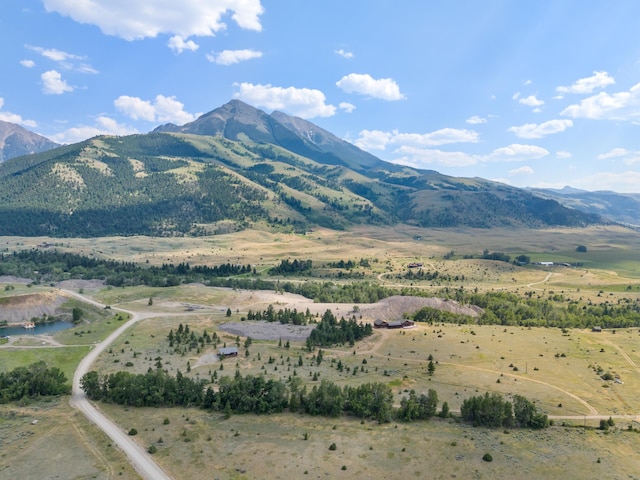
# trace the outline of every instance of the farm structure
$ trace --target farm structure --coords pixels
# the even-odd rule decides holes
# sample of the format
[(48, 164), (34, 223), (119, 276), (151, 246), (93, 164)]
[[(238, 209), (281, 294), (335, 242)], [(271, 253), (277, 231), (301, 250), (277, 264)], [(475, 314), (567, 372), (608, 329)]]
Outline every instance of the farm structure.
[(225, 347), (219, 349), (218, 354), (220, 358), (233, 357), (234, 357), (238, 355), (238, 348), (236, 347)]
[(373, 324), (374, 328), (386, 328), (390, 329), (407, 328), (412, 328), (415, 326), (415, 322), (411, 320), (406, 319), (391, 321), (387, 321), (379, 319), (376, 319)]

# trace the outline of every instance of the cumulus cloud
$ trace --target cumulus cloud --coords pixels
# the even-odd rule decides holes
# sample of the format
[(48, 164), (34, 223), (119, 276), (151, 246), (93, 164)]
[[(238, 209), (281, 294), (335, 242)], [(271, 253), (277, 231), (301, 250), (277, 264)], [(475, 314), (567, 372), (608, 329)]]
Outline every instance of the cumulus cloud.
[(69, 128), (63, 132), (49, 136), (50, 139), (58, 143), (67, 144), (79, 142), (98, 135), (129, 135), (139, 133), (135, 128), (120, 124), (112, 118), (105, 116), (100, 116), (95, 119), (95, 124), (91, 126), (83, 125), (76, 127)]
[(514, 126), (509, 128), (508, 131), (513, 133), (520, 138), (533, 139), (538, 138), (542, 138), (548, 135), (561, 132), (573, 126), (573, 122), (571, 120), (561, 119), (556, 119), (537, 124), (526, 124), (519, 126)]
[(499, 161), (503, 162), (508, 161), (524, 161), (541, 158), (550, 154), (547, 150), (539, 146), (518, 144), (512, 144), (508, 146), (496, 149), (483, 159), (486, 161)]
[(103, 33), (120, 37), (129, 40), (133, 40), (156, 36), (160, 34), (175, 34), (185, 39), (191, 36), (212, 36), (228, 27), (223, 19), (230, 14), (232, 19), (240, 28), (256, 31), (261, 31), (260, 15), (264, 12), (260, 0), (243, 0), (239, 1), (221, 0), (183, 0), (179, 2), (164, 0), (92, 0), (91, 2), (74, 0), (42, 0), (47, 12), (55, 12), (67, 16), (80, 23), (95, 25), (99, 27)]
[(594, 71), (592, 76), (580, 79), (570, 86), (560, 86), (555, 89), (559, 92), (563, 93), (586, 94), (591, 93), (596, 89), (602, 88), (615, 83), (615, 79), (606, 72), (604, 71)]
[[(396, 146), (385, 157), (388, 161), (417, 168), (448, 167), (462, 167), (491, 162), (522, 162), (536, 160), (550, 154), (546, 149), (531, 145), (514, 144), (496, 149), (488, 154), (472, 154), (461, 151), (444, 151), (440, 149), (425, 147), (413, 144), (404, 144), (394, 145), (395, 138), (389, 132), (373, 131), (362, 131), (358, 140), (355, 144), (366, 150), (379, 150), (384, 151), (389, 146)], [(532, 167), (512, 170), (518, 174), (529, 173), (527, 169)]]
[(392, 78), (375, 79), (367, 74), (362, 74), (352, 73), (341, 78), (336, 84), (341, 89), (347, 93), (354, 93), (385, 100), (392, 101), (404, 99), (405, 97), (400, 91), (398, 84)]
[(336, 107), (326, 103), (326, 97), (320, 90), (303, 88), (289, 87), (279, 87), (270, 85), (254, 84), (244, 82), (234, 85), (238, 91), (234, 93), (234, 97), (256, 106), (264, 107), (271, 110), (283, 110), (301, 118), (328, 117), (333, 116), (336, 111)]
[(578, 104), (570, 105), (561, 112), (562, 115), (576, 118), (597, 119), (627, 121), (638, 121), (640, 118), (640, 82), (627, 91), (610, 94), (603, 92), (593, 96), (585, 98)]
[(213, 52), (206, 56), (209, 61), (221, 65), (230, 65), (257, 58), (261, 58), (263, 54), (262, 52), (249, 49), (243, 49), (241, 50), (225, 50), (218, 53)]
[(538, 107), (543, 106), (545, 102), (542, 100), (537, 99), (535, 95), (529, 95), (531, 96), (520, 98), (518, 98), (518, 102), (521, 104), (532, 107)]
[(439, 165), (447, 167), (461, 167), (473, 165), (478, 163), (482, 160), (481, 156), (468, 154), (468, 153), (456, 151), (451, 152), (434, 149), (420, 148), (409, 146), (401, 146), (394, 153), (399, 156), (393, 159), (393, 163), (396, 163), (409, 166), (416, 168), (423, 168), (430, 165)]
[(169, 48), (173, 50), (179, 54), (187, 50), (192, 51), (196, 51), (200, 46), (191, 40), (185, 41), (185, 39), (178, 35), (173, 35), (169, 40), (167, 44)]
[(5, 111), (1, 111), (4, 105), (4, 98), (0, 97), (0, 120), (11, 123), (18, 124), (31, 128), (37, 127), (37, 123), (32, 120), (23, 119), (20, 115), (10, 112)]
[(143, 120), (151, 122), (157, 122), (183, 124), (190, 122), (196, 119), (196, 115), (189, 113), (184, 110), (184, 104), (180, 102), (173, 96), (169, 97), (162, 95), (157, 95), (153, 101), (142, 100), (138, 97), (133, 97), (124, 95), (119, 97), (114, 101), (114, 105), (118, 111), (134, 120)]
[(19, 63), (26, 68), (32, 68), (35, 66), (35, 62), (32, 60), (25, 60), (27, 59), (19, 61), (21, 62)]
[(340, 102), (338, 106), (340, 109), (345, 111), (348, 113), (352, 113), (356, 108), (356, 106), (350, 103), (346, 102)]
[(479, 116), (473, 116), (466, 120), (466, 123), (473, 125), (479, 124), (483, 124), (487, 122), (487, 120), (486, 119)]
[(446, 128), (432, 132), (423, 134), (409, 133), (401, 133), (397, 131), (388, 132), (364, 130), (360, 132), (358, 139), (354, 143), (362, 149), (373, 148), (379, 150), (385, 149), (387, 145), (393, 146), (410, 147), (430, 147), (456, 143), (475, 143), (479, 141), (479, 134), (473, 130)]
[(66, 92), (72, 92), (74, 89), (74, 87), (70, 86), (67, 82), (63, 80), (60, 73), (54, 70), (50, 70), (41, 74), (41, 78), (43, 86), (43, 93), (48, 94), (54, 94), (58, 95), (62, 94)]
[(531, 167), (527, 166), (523, 166), (518, 168), (510, 170), (508, 173), (512, 176), (527, 175), (529, 175), (534, 174), (534, 170)]
[(354, 56), (352, 52), (346, 51), (342, 49), (339, 49), (334, 51), (337, 55), (341, 56), (344, 58), (348, 59), (352, 59)]
[(557, 151), (556, 153), (556, 157), (561, 159), (565, 159), (570, 158), (572, 157), (571, 153), (566, 151)]

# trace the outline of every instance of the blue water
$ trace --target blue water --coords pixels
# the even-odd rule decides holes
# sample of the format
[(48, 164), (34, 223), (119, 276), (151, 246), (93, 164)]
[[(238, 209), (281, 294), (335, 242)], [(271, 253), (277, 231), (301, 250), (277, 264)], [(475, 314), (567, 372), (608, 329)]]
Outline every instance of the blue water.
[(0, 328), (0, 336), (9, 336), (22, 335), (51, 334), (66, 329), (70, 328), (74, 326), (72, 323), (59, 321), (49, 323), (36, 325), (35, 328), (30, 329), (26, 329), (22, 327), (8, 327)]

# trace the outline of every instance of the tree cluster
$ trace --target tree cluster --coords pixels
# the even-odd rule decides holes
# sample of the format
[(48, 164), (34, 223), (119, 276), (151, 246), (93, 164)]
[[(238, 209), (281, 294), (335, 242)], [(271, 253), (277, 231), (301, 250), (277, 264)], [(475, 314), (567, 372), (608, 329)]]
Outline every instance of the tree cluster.
[(306, 347), (310, 351), (317, 346), (330, 346), (340, 344), (347, 344), (351, 345), (367, 336), (371, 335), (373, 331), (371, 324), (357, 323), (354, 317), (347, 320), (341, 318), (339, 322), (330, 310), (326, 310), (316, 328), (312, 330), (306, 342)]
[(282, 324), (305, 325), (314, 319), (308, 308), (305, 312), (298, 312), (296, 308), (292, 309), (286, 308), (277, 310), (270, 304), (267, 309), (261, 312), (255, 312), (249, 310), (246, 317), (247, 320), (256, 320), (258, 321), (263, 320), (269, 322), (278, 322)]
[(496, 427), (503, 427), (544, 428), (548, 425), (548, 419), (546, 415), (538, 411), (536, 406), (532, 402), (520, 395), (514, 395), (512, 403), (499, 394), (486, 392), (483, 396), (474, 396), (464, 400), (461, 409), (461, 415), (463, 419), (472, 423), (477, 426)]
[(0, 372), (0, 404), (2, 404), (26, 398), (34, 398), (42, 396), (53, 396), (69, 394), (71, 392), (71, 388), (64, 373), (57, 367), (53, 367), (49, 368), (44, 361), (40, 361), (25, 367), (19, 367), (7, 372)]

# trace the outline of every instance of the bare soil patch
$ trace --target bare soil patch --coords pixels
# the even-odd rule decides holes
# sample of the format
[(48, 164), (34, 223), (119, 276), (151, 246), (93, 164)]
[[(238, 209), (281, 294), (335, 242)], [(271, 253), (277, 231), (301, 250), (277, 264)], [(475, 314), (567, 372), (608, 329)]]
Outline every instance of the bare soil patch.
[(230, 322), (221, 324), (219, 328), (224, 331), (233, 334), (259, 340), (276, 340), (305, 341), (315, 326), (311, 325), (301, 326), (262, 321), (259, 322), (249, 321), (243, 322)]
[(50, 316), (55, 314), (57, 309), (68, 300), (67, 298), (55, 292), (44, 292), (32, 294), (19, 295), (4, 297), (0, 298), (0, 320), (6, 320), (8, 324), (18, 324), (27, 321), (34, 317)]

